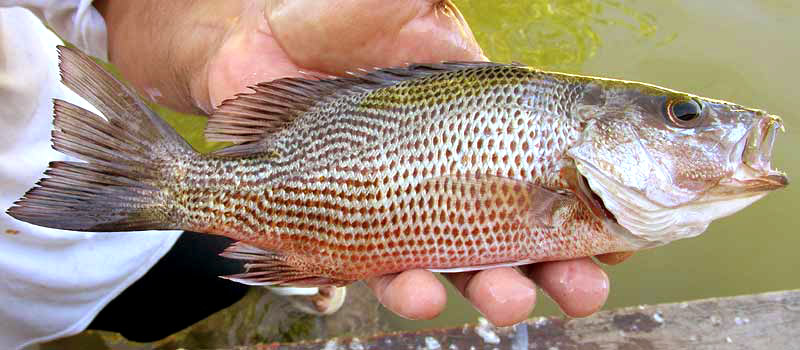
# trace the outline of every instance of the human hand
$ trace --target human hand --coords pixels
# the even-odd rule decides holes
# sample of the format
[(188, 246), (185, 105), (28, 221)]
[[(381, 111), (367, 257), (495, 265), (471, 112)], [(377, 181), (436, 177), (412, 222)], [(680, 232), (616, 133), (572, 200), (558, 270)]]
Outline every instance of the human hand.
[(94, 2), (108, 23), (109, 59), (141, 93), (157, 102), (183, 112), (209, 113), (222, 101), (247, 90), (247, 86), (288, 76), (297, 76), (299, 71), (337, 75), (360, 68), (398, 66), (415, 62), (436, 62), (450, 60), (485, 60), (466, 23), (450, 2), (419, 0), (394, 1), (366, 0), (315, 1), (311, 0), (280, 1), (276, 0), (206, 1), (168, 1), (146, 0), (133, 2), (99, 0)]
[[(582, 317), (590, 315), (600, 309), (606, 301), (610, 287), (608, 277), (600, 267), (587, 257), (573, 260), (546, 262), (522, 266), (518, 269), (503, 267), (486, 270), (444, 274), (447, 278), (465, 298), (494, 325), (503, 326), (512, 325), (525, 319), (532, 312), (536, 302), (536, 285), (542, 288), (560, 307), (563, 312), (572, 317)], [(432, 273), (425, 270), (417, 269), (370, 279), (367, 282), (383, 305), (397, 314), (410, 319), (431, 319), (443, 311), (446, 301), (446, 295), (444, 287)], [(611, 253), (596, 256), (598, 260), (606, 264), (615, 264), (620, 263), (629, 257), (631, 253)]]
[[(402, 1), (357, 0), (320, 2), (311, 0), (279, 1), (143, 1), (95, 1), (109, 26), (109, 58), (139, 91), (157, 102), (185, 112), (210, 113), (217, 104), (256, 83), (299, 74), (297, 70), (337, 75), (363, 67), (396, 66), (412, 62), (434, 62), (452, 60), (486, 60), (466, 23), (453, 5), (445, 1), (406, 0)], [(498, 268), (477, 272), (447, 274), (448, 278), (475, 307), (496, 325), (509, 325), (525, 319), (532, 310), (536, 300), (535, 285), (539, 285), (571, 316), (585, 316), (599, 309), (606, 300), (609, 286), (608, 276), (589, 257), (570, 261), (535, 264), (518, 269)], [(399, 315), (413, 319), (428, 319), (440, 314), (446, 303), (445, 289), (432, 273), (424, 270), (409, 270), (401, 273), (373, 278), (367, 282), (382, 304)]]

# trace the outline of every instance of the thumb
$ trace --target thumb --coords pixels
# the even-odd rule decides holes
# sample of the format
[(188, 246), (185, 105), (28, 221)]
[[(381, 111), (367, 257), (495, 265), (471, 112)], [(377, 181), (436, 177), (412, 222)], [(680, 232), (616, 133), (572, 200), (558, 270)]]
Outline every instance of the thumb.
[(450, 1), (412, 0), (393, 1), (373, 0), (330, 0), (323, 5), (314, 0), (296, 0), (288, 2), (269, 2), (266, 14), (273, 34), (290, 59), (299, 66), (337, 75), (353, 68), (369, 68), (379, 66), (397, 66), (409, 63), (437, 62), (447, 60), (480, 60), (485, 59), (465, 20), (454, 4)]
[(245, 10), (216, 52), (211, 57), (204, 71), (195, 81), (192, 90), (198, 105), (208, 113), (223, 100), (246, 90), (249, 85), (282, 77), (297, 76), (300, 71), (339, 75), (362, 68), (399, 66), (411, 63), (475, 60), (486, 60), (480, 48), (459, 11), (448, 1), (433, 1), (411, 0), (388, 2), (377, 0), (335, 0), (323, 3), (311, 0), (296, 0), (291, 2), (267, 1), (266, 7), (253, 6)]

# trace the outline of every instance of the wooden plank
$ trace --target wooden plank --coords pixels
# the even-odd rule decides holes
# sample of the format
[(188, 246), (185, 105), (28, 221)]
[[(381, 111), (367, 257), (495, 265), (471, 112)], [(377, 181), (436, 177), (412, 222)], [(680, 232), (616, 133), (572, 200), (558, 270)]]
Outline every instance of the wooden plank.
[(460, 350), (497, 349), (521, 350), (526, 349), (562, 350), (589, 349), (593, 350), (616, 349), (624, 350), (645, 349), (800, 349), (800, 290), (794, 290), (751, 295), (710, 299), (679, 303), (634, 307), (600, 312), (584, 319), (534, 318), (513, 327), (495, 328), (484, 321), (460, 327), (417, 332), (384, 334), (363, 338), (340, 338), (291, 344), (267, 344), (234, 348), (240, 350), (284, 349), (289, 350), (312, 349), (343, 350), (400, 349), (437, 349)]

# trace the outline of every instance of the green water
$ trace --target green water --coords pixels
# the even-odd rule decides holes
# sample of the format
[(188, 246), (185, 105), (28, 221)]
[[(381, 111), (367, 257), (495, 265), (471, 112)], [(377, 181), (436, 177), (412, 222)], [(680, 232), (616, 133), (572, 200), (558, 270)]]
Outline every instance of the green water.
[[(545, 69), (641, 81), (767, 110), (784, 118), (787, 131), (778, 138), (772, 164), (796, 179), (800, 177), (800, 122), (800, 96), (796, 88), (800, 75), (796, 66), (800, 61), (800, 8), (791, 0), (736, 1), (720, 0), (600, 1), (578, 0), (492, 1), (456, 1), (489, 58), (502, 62), (519, 62)], [(800, 207), (797, 203), (800, 185), (791, 185), (788, 189), (770, 195), (734, 216), (714, 222), (704, 235), (639, 253), (622, 265), (607, 268), (613, 285), (606, 308), (800, 288)], [(474, 321), (479, 315), (451, 289), (448, 310), (433, 321), (408, 321), (387, 314), (396, 329), (414, 329), (454, 325)], [(191, 142), (203, 149), (211, 147), (202, 140), (203, 119), (169, 116), (169, 120), (181, 129)], [(546, 298), (542, 297), (534, 315), (560, 315), (558, 308)]]

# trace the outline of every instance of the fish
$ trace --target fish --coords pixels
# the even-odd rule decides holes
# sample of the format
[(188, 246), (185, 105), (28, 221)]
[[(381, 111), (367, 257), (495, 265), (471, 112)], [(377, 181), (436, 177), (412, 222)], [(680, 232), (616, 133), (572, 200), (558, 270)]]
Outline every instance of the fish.
[(236, 144), (211, 153), (198, 153), (133, 91), (77, 49), (59, 47), (62, 82), (97, 108), (102, 116), (65, 101), (54, 100), (53, 148), (81, 160), (52, 162), (43, 178), (6, 212), (15, 218), (35, 225), (68, 230), (102, 232), (112, 231), (185, 230), (226, 236), (238, 241), (221, 254), (245, 262), (243, 273), (223, 277), (249, 285), (340, 286), (371, 277), (418, 268), (441, 272), (468, 271), (647, 249), (701, 234), (713, 220), (735, 213), (773, 191), (788, 186), (788, 175), (771, 168), (770, 159), (777, 132), (784, 129), (782, 119), (764, 111), (638, 82), (543, 71), (518, 64), (482, 62), (450, 62), (368, 70), (343, 77), (313, 76), (285, 78), (253, 85), (250, 90), (222, 103), (207, 122), (206, 138)]

